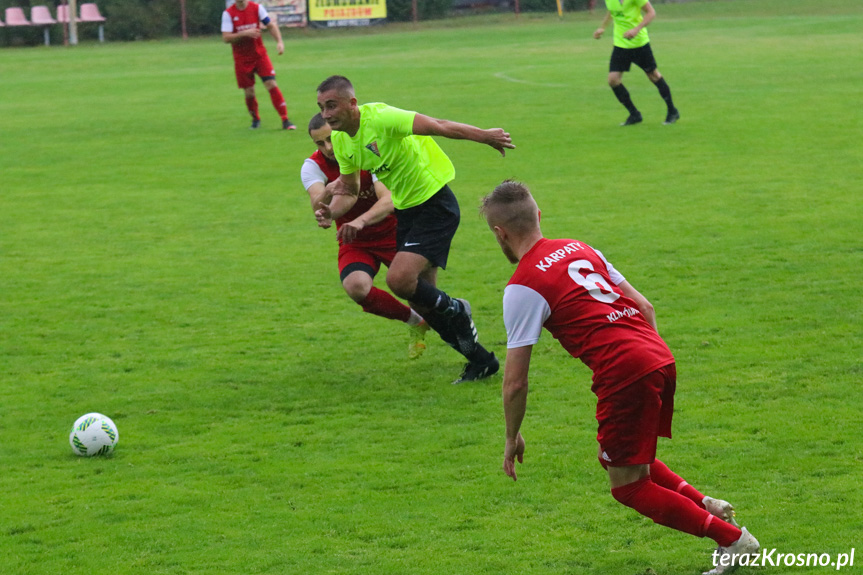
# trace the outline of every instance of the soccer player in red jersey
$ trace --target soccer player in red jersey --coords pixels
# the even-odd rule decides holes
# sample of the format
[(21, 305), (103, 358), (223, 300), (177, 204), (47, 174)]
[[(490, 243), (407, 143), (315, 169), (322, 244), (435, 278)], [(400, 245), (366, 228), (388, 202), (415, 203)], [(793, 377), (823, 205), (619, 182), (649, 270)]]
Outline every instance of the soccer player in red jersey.
[(263, 6), (249, 0), (237, 0), (223, 12), (221, 29), (224, 42), (232, 45), (236, 77), (239, 88), (244, 91), (247, 107), (253, 119), (251, 129), (257, 129), (260, 125), (260, 119), (254, 86), (256, 73), (260, 77), (269, 93), (272, 102), (282, 121), (282, 128), (288, 130), (297, 129), (289, 119), (286, 104), (282, 94), (276, 83), (275, 72), (261, 37), (261, 23), (268, 30), (277, 43), (278, 55), (284, 54), (284, 44), (277, 23), (271, 19)]
[[(328, 217), (316, 214), (319, 226), (328, 229), (335, 218), (339, 244), (338, 263), (342, 284), (347, 294), (367, 312), (389, 319), (402, 321), (408, 325), (410, 333), (409, 359), (417, 359), (426, 348), (424, 338), (429, 326), (417, 312), (399, 301), (389, 293), (374, 286), (372, 281), (382, 265), (390, 266), (396, 253), (396, 220), (389, 190), (366, 170), (360, 173), (360, 191), (349, 204), (344, 204)], [(308, 131), (318, 150), (304, 161), (301, 172), (302, 183), (309, 194), (312, 208), (316, 212), (331, 202), (332, 198), (325, 186), (339, 177), (339, 165), (335, 158), (331, 141), (331, 128), (319, 113), (310, 120)]]
[(759, 542), (744, 528), (738, 528), (730, 503), (704, 496), (655, 457), (658, 436), (670, 438), (676, 377), (674, 358), (657, 331), (654, 308), (596, 249), (573, 239), (545, 239), (541, 233), (539, 208), (525, 184), (506, 180), (482, 201), (481, 210), (507, 259), (518, 266), (503, 293), (503, 313), (508, 339), (503, 385), (506, 437), (503, 471), (516, 480), (515, 460), (522, 464), (526, 444), (519, 430), (525, 414), (531, 352), (544, 326), (571, 355), (582, 360), (593, 372), (592, 390), (597, 396), (599, 462), (608, 472), (612, 494), (615, 499), (662, 525), (700, 537), (711, 537), (719, 546), (710, 575), (727, 573), (740, 564), (741, 558), (759, 552)]

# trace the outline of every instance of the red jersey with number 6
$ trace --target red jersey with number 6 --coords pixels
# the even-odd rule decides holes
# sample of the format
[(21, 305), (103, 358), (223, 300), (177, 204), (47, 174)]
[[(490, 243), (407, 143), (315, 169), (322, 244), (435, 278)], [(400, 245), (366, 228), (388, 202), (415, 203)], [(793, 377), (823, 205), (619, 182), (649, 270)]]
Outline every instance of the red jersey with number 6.
[(593, 371), (593, 392), (600, 398), (606, 397), (661, 367), (674, 363), (674, 359), (667, 345), (639, 311), (636, 303), (624, 295), (618, 286), (624, 279), (600, 252), (581, 242), (570, 239), (542, 239), (522, 257), (504, 292), (504, 315), (509, 349), (536, 344), (544, 326), (572, 356), (579, 358)]

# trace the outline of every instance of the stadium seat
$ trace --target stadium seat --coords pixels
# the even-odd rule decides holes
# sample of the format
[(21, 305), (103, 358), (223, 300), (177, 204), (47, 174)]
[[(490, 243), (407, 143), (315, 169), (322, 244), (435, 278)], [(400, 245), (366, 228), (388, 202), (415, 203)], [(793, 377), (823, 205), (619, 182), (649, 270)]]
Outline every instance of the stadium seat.
[(64, 4), (57, 5), (56, 18), (57, 22), (65, 24), (69, 23), (69, 16), (68, 5)]
[(42, 5), (38, 6), (33, 6), (31, 9), (31, 21), (33, 26), (43, 26), (44, 42), (46, 46), (50, 45), (50, 37), (49, 26), (58, 23), (52, 16), (47, 6)]
[(31, 24), (27, 19), (22, 8), (18, 7), (10, 7), (5, 9), (5, 15), (6, 25), (11, 27), (14, 26), (30, 26)]
[(101, 24), (107, 20), (100, 14), (98, 7), (95, 3), (83, 3), (80, 7), (80, 15), (79, 22), (94, 22), (99, 23), (98, 33), (100, 42), (104, 42), (104, 31), (103, 24)]

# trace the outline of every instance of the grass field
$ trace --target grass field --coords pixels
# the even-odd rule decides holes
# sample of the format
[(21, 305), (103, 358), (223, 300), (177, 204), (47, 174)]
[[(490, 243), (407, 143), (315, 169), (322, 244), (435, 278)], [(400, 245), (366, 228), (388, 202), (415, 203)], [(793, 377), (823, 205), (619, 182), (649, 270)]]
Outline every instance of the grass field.
[[(510, 132), (517, 147), (502, 160), (493, 150), (467, 142), (441, 141), (456, 165), (462, 222), (441, 287), (471, 301), (482, 341), (501, 357), (506, 351), (500, 299), (511, 269), (476, 212), (477, 200), (507, 176), (529, 183), (542, 209), (544, 234), (577, 238), (597, 246), (657, 308), (660, 330), (679, 362), (675, 440), (660, 442), (660, 457), (705, 493), (728, 499), (763, 545), (783, 553), (845, 553), (863, 545), (863, 373), (862, 111), (860, 106), (863, 6), (854, 0), (738, 1), (659, 5), (650, 33), (656, 56), (683, 116), (678, 125), (662, 126), (664, 103), (640, 71), (624, 77), (646, 123), (626, 129), (616, 126), (626, 115), (604, 82), (612, 41), (590, 38), (602, 14), (495, 16), (359, 31), (286, 31), (287, 54), (273, 59), (297, 132), (285, 133), (259, 84), (263, 129), (250, 132), (241, 93), (234, 85), (229, 48), (216, 39), (0, 50), (0, 548), (0, 573), (5, 575), (150, 574), (644, 574), (697, 574), (708, 567), (713, 544), (662, 528), (613, 501), (595, 455), (595, 423), (588, 371), (546, 334), (535, 349), (525, 436), (528, 450), (515, 485), (499, 471), (504, 441), (499, 379), (452, 387), (462, 358), (435, 338), (421, 361), (407, 362), (404, 327), (360, 312), (338, 285), (334, 233), (316, 229), (299, 178), (300, 164), (314, 149), (302, 127), (316, 110), (315, 85), (332, 73), (350, 76), (362, 101), (375, 101)], [(67, 445), (71, 422), (90, 410), (109, 414), (120, 429), (120, 444), (111, 459), (77, 459)], [(775, 567), (764, 573), (833, 572), (833, 567)]]

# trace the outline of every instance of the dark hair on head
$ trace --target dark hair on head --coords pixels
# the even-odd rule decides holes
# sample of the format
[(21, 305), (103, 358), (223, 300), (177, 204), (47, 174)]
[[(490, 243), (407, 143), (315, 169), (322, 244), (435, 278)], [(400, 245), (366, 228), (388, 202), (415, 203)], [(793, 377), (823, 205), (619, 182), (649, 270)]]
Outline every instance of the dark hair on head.
[(309, 122), (308, 128), (309, 134), (313, 130), (319, 129), (328, 123), (323, 118), (321, 113), (319, 113), (313, 116)]
[(353, 92), (353, 84), (344, 76), (335, 75), (329, 77), (320, 84), (317, 88), (317, 93), (321, 93), (332, 90), (337, 90), (340, 94), (346, 91)]

